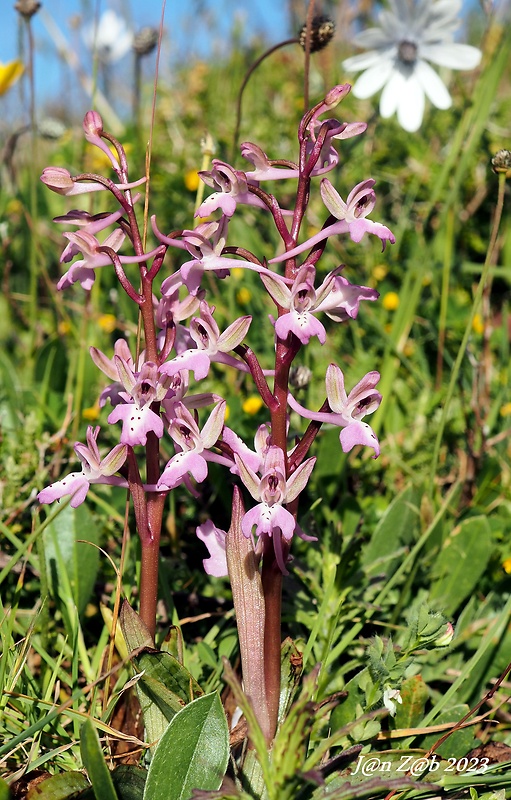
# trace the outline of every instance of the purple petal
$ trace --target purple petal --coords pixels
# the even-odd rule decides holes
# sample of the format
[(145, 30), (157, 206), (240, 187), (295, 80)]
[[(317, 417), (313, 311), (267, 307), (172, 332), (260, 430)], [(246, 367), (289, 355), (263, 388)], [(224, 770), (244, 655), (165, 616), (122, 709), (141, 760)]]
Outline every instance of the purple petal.
[(83, 472), (73, 472), (61, 480), (50, 485), (38, 493), (38, 499), (40, 503), (51, 503), (55, 500), (58, 500), (65, 496), (71, 495), (71, 507), (75, 508), (85, 500), (90, 484)]
[(165, 486), (170, 489), (174, 488), (182, 482), (189, 471), (198, 484), (206, 479), (208, 472), (207, 462), (202, 456), (192, 451), (177, 453), (167, 464), (158, 482), (158, 488)]
[(203, 350), (193, 349), (182, 352), (170, 361), (164, 363), (160, 368), (160, 372), (169, 375), (173, 375), (185, 369), (194, 371), (195, 380), (201, 380), (208, 375), (210, 366), (210, 356)]
[(206, 546), (211, 556), (207, 559), (203, 559), (203, 565), (207, 574), (216, 577), (223, 577), (228, 575), (225, 540), (226, 536), (226, 532), (217, 528), (210, 519), (207, 522), (196, 528), (196, 535)]
[(110, 414), (107, 421), (111, 424), (122, 420), (123, 424), (120, 440), (122, 444), (133, 446), (140, 444), (145, 445), (147, 441), (147, 435), (151, 430), (160, 439), (163, 435), (164, 429), (163, 422), (160, 417), (147, 406), (140, 409), (134, 404), (129, 403), (116, 406)]
[(372, 458), (377, 458), (380, 453), (380, 448), (378, 440), (372, 429), (367, 423), (359, 421), (353, 421), (340, 432), (340, 440), (342, 448), (345, 453), (349, 452), (354, 446), (359, 445), (368, 446), (374, 449), (375, 454)]

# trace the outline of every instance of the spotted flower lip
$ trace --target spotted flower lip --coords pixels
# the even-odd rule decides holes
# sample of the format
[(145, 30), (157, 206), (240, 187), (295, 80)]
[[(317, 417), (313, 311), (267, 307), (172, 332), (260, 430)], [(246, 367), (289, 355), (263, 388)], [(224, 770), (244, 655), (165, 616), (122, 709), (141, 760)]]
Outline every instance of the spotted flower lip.
[(363, 100), (383, 89), (380, 101), (380, 114), (385, 119), (397, 113), (398, 123), (408, 132), (416, 132), (422, 124), (426, 97), (438, 109), (448, 109), (452, 103), (451, 97), (443, 82), (428, 62), (453, 69), (469, 70), (478, 66), (482, 52), (476, 47), (455, 42), (453, 36), (459, 24), (458, 15), (462, 5), (461, 0), (420, 0), (412, 4), (405, 0), (389, 0), (389, 9), (381, 12), (378, 21), (380, 26), (364, 30), (353, 38), (354, 44), (370, 51), (346, 59), (342, 66), (349, 71), (363, 71), (353, 86), (353, 95)]

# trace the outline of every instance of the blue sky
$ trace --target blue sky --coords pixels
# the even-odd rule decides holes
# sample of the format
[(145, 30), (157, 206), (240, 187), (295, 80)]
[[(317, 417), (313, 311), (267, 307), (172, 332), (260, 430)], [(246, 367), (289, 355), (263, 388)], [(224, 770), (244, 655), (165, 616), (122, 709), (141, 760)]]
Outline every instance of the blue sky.
[[(221, 48), (236, 19), (246, 30), (246, 23), (250, 20), (251, 31), (262, 34), (272, 43), (288, 36), (287, 2), (282, 0), (215, 0), (167, 0), (165, 15), (168, 57), (182, 59), (195, 55), (205, 56)], [(90, 72), (91, 60), (82, 40), (78, 20), (82, 21), (82, 26), (92, 19), (98, 7), (101, 11), (111, 8), (128, 20), (136, 31), (146, 25), (158, 27), (161, 16), (162, 0), (60, 0), (43, 0), (41, 9), (32, 19), (36, 50), (36, 89), (39, 100), (49, 99), (65, 86), (64, 74), (66, 70), (57, 54), (55, 35), (50, 33), (49, 28), (57, 28), (78, 55), (83, 68)], [(2, 11), (2, 23), (0, 27), (0, 62), (7, 62), (19, 57), (19, 19), (12, 0), (0, 0)]]

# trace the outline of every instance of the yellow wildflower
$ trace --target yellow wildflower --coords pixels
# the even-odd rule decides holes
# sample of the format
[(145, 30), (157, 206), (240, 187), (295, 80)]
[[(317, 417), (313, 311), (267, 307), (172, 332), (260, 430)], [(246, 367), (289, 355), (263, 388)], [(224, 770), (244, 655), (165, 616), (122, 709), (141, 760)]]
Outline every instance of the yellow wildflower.
[(245, 273), (244, 269), (240, 267), (236, 267), (231, 269), (231, 276), (236, 280), (241, 280)]
[(24, 72), (24, 66), (21, 61), (15, 60), (6, 64), (0, 63), (0, 95), (5, 94)]
[(82, 417), (87, 420), (92, 421), (98, 419), (100, 412), (99, 402), (96, 402), (94, 406), (88, 408), (84, 408), (82, 412)]
[(252, 295), (249, 289), (245, 287), (243, 287), (237, 292), (236, 297), (238, 304), (243, 306), (248, 304), (252, 297)]
[(502, 562), (502, 566), (504, 570), (507, 574), (511, 574), (511, 557), (506, 559)]
[(263, 402), (260, 396), (256, 395), (252, 395), (245, 400), (242, 405), (242, 408), (244, 412), (250, 415), (254, 415), (258, 413), (262, 406)]
[(68, 334), (70, 332), (71, 328), (70, 324), (67, 320), (63, 320), (59, 322), (58, 327), (58, 332), (60, 336), (64, 336)]
[(380, 282), (387, 276), (388, 268), (384, 265), (376, 265), (372, 271), (372, 276), (376, 282)]
[(511, 402), (508, 402), (503, 405), (500, 409), (500, 415), (503, 417), (511, 416)]
[(193, 169), (186, 172), (184, 178), (184, 182), (186, 189), (192, 192), (196, 191), (200, 183), (200, 179), (197, 170)]
[(398, 308), (399, 304), (399, 295), (395, 292), (387, 292), (383, 297), (382, 301), (384, 309), (390, 311), (394, 311)]
[(472, 327), (473, 331), (477, 334), (482, 334), (484, 330), (484, 326), (481, 314), (476, 313), (472, 322)]
[(109, 314), (104, 314), (99, 317), (98, 322), (99, 327), (106, 333), (112, 333), (117, 326), (117, 321), (115, 315)]

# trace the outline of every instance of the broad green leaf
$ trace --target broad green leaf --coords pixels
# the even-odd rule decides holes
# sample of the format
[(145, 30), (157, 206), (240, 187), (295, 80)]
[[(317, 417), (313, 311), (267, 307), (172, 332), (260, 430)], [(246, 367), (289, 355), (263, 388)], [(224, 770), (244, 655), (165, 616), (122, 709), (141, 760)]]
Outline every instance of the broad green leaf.
[(425, 704), (428, 697), (428, 690), (425, 683), (420, 675), (416, 675), (404, 681), (401, 687), (401, 692), (402, 704), (397, 704), (395, 720), (395, 727), (399, 729), (412, 728), (423, 718)]
[(475, 588), (488, 563), (492, 553), (492, 540), (490, 527), (486, 516), (468, 518), (455, 528), (445, 542), (434, 567), (434, 581), (431, 588), (429, 599), (431, 605), (441, 609), (443, 614), (452, 615)]
[[(475, 735), (472, 727), (467, 727), (457, 730), (444, 741), (436, 750), (439, 756), (445, 759), (459, 759), (466, 755), (474, 746), (475, 740)], [(465, 716), (469, 710), (468, 705), (460, 704), (449, 709), (438, 715), (434, 724), (454, 723), (453, 725)], [(428, 749), (446, 732), (440, 733), (435, 732), (426, 736), (420, 740), (420, 747)]]
[(223, 708), (217, 692), (201, 697), (189, 704), (173, 718), (155, 750), (149, 769), (144, 794), (144, 800), (190, 800), (194, 789), (215, 791), (219, 789), (223, 779), (229, 758), (229, 733)]
[(147, 686), (150, 693), (157, 696), (160, 685), (161, 687), (162, 702), (168, 705), (170, 693), (176, 698), (174, 702), (177, 710), (205, 693), (200, 686), (188, 671), (178, 660), (168, 653), (157, 651), (145, 651), (139, 655), (133, 658), (133, 662), (139, 672), (145, 672), (138, 683), (142, 686)]
[(367, 571), (373, 574), (385, 570), (388, 574), (393, 571), (389, 563), (401, 549), (415, 539), (419, 529), (421, 492), (415, 487), (408, 487), (393, 501), (377, 526), (362, 556), (362, 562)]
[(1, 778), (0, 779), (0, 800), (10, 800), (11, 796), (8, 784)]
[(38, 784), (27, 793), (27, 800), (66, 800), (87, 788), (89, 784), (86, 778), (82, 773), (74, 771), (69, 771), (54, 775)]
[(147, 775), (147, 771), (143, 768), (132, 765), (121, 765), (112, 772), (112, 778), (119, 800), (143, 800), (144, 790)]
[(80, 748), (82, 759), (90, 780), (92, 784), (96, 800), (118, 800), (114, 787), (110, 771), (105, 761), (97, 733), (90, 719), (87, 719), (80, 729)]
[[(129, 651), (136, 654), (131, 658), (136, 671), (142, 674), (136, 686), (137, 694), (141, 705), (148, 742), (154, 744), (161, 738), (169, 722), (187, 703), (204, 694), (202, 689), (185, 667), (170, 653), (157, 651), (149, 631), (137, 613), (125, 601), (121, 610), (120, 623)], [(142, 647), (141, 653), (136, 652)]]
[(71, 588), (73, 600), (80, 616), (84, 612), (92, 592), (96, 578), (99, 565), (99, 552), (96, 546), (99, 542), (99, 534), (98, 527), (86, 506), (82, 505), (75, 509), (68, 504), (44, 530), (43, 537), (50, 587), (54, 596), (60, 596), (66, 579), (60, 573), (57, 547), (60, 554), (60, 562), (65, 570), (67, 579)]
[[(119, 800), (143, 800), (144, 788), (147, 775), (147, 770), (133, 765), (120, 765), (110, 773), (118, 799)], [(86, 791), (81, 792), (79, 796), (76, 800), (96, 800), (93, 788), (89, 787)], [(75, 800), (74, 794), (72, 799)]]

